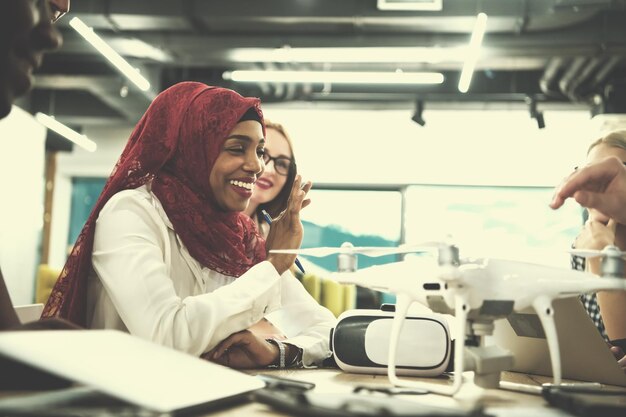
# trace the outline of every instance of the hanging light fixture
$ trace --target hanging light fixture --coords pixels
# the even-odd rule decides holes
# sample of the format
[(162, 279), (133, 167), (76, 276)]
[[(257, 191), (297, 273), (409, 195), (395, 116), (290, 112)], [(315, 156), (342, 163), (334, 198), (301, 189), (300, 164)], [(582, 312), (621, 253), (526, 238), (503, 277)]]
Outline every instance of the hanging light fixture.
[(45, 127), (59, 134), (77, 145), (90, 152), (94, 152), (97, 148), (97, 144), (85, 136), (73, 130), (55, 119), (55, 118), (40, 112), (35, 114), (35, 119)]

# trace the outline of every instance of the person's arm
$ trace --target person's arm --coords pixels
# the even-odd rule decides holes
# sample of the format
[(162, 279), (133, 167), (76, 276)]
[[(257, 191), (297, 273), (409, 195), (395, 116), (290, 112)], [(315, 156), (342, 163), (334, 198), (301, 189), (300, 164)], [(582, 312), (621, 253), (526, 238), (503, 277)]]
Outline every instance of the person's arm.
[[(171, 249), (167, 228), (154, 206), (138, 192), (131, 192), (122, 198), (113, 198), (102, 211), (97, 221), (92, 260), (94, 268), (119, 315), (131, 334), (199, 356), (212, 348), (233, 333), (247, 328), (280, 306), (280, 277), (270, 262), (261, 262), (230, 284), (209, 293), (182, 298), (176, 293), (177, 272), (173, 262), (167, 260), (178, 253)], [(177, 264), (184, 263), (183, 259), (176, 259)]]
[(1, 270), (0, 271), (0, 331), (15, 327), (19, 325), (20, 321), (13, 307)]
[(283, 339), (279, 342), (269, 341), (262, 336), (251, 331), (246, 330), (232, 334), (218, 345), (214, 350), (202, 357), (230, 367), (245, 369), (258, 368), (270, 365), (280, 365), (280, 343), (283, 347), (285, 365), (289, 366), (300, 361), (305, 366), (319, 364), (331, 354), (329, 347), (330, 331), (334, 327), (336, 319), (331, 312), (317, 303), (288, 270), (281, 276), (282, 284), (282, 308), (267, 316), (269, 320), (288, 335), (288, 339)]
[[(607, 335), (611, 340), (626, 338), (626, 291), (598, 291), (597, 296), (598, 304)], [(623, 236), (626, 232), (623, 231), (624, 226), (616, 223), (612, 218), (606, 226), (602, 223), (591, 219), (585, 223), (585, 224), (575, 243), (576, 249), (589, 249), (600, 250), (609, 245), (617, 245), (622, 250), (626, 248), (626, 243), (621, 241), (617, 236)], [(602, 275), (601, 266), (601, 257), (588, 258), (586, 262), (586, 267), (589, 272), (598, 275)], [(619, 231), (616, 235), (616, 230)]]
[[(282, 277), (282, 308), (266, 317), (288, 336), (283, 342), (288, 345), (292, 345), (302, 349), (302, 363), (306, 366), (319, 364), (331, 354), (329, 347), (330, 331), (335, 326), (336, 318), (329, 310), (319, 305), (311, 296), (302, 285), (288, 270)], [(288, 355), (288, 364), (292, 355)]]
[(273, 219), (266, 241), (266, 249), (268, 250), (267, 261), (271, 262), (275, 267), (279, 274), (282, 274), (290, 268), (296, 260), (296, 255), (290, 254), (281, 254), (271, 253), (271, 249), (298, 249), (301, 244), (303, 236), (303, 227), (300, 218), (300, 211), (310, 204), (310, 199), (306, 198), (308, 192), (312, 186), (312, 182), (307, 182), (302, 186), (302, 179), (300, 175), (296, 175), (288, 201), (287, 207), (277, 218)]
[(550, 207), (556, 209), (562, 206), (567, 198), (573, 198), (584, 207), (596, 209), (607, 216), (614, 219), (619, 223), (626, 224), (626, 167), (617, 157), (610, 157), (602, 161), (588, 165), (576, 171), (563, 181), (561, 185), (556, 188)]

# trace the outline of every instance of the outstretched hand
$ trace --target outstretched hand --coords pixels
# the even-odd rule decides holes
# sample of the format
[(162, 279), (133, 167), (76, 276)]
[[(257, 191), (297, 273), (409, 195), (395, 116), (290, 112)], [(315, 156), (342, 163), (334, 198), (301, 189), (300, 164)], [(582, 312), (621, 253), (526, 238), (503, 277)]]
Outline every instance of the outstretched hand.
[(261, 337), (247, 330), (244, 330), (233, 334), (221, 342), (212, 350), (203, 356), (204, 358), (223, 365), (239, 369), (249, 369), (265, 367), (276, 362), (279, 355), (278, 348)]
[(550, 207), (554, 209), (561, 207), (566, 199), (571, 197), (584, 207), (595, 209), (622, 224), (626, 224), (626, 167), (617, 157), (610, 157), (599, 162), (588, 165), (574, 172), (564, 180), (562, 184), (556, 188)]
[[(312, 186), (312, 182), (306, 182), (302, 187), (302, 179), (300, 175), (296, 175), (286, 209), (275, 219), (273, 219), (268, 236), (266, 240), (266, 247), (268, 251), (272, 249), (298, 249), (301, 244), (303, 236), (303, 227), (300, 218), (300, 211), (310, 204), (310, 199), (305, 198)], [(297, 255), (283, 254), (268, 254), (267, 260), (273, 264), (280, 275), (292, 266), (295, 261)]]

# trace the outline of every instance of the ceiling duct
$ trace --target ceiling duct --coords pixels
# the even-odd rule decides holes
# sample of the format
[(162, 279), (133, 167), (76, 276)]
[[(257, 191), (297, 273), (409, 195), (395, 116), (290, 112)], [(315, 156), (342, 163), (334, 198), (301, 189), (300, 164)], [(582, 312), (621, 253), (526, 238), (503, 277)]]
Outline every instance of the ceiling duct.
[(592, 57), (578, 57), (571, 59), (553, 58), (547, 65), (539, 82), (540, 87), (542, 92), (551, 97), (565, 97), (574, 102), (588, 102), (595, 95), (602, 93), (612, 72), (621, 61), (621, 57), (604, 55)]

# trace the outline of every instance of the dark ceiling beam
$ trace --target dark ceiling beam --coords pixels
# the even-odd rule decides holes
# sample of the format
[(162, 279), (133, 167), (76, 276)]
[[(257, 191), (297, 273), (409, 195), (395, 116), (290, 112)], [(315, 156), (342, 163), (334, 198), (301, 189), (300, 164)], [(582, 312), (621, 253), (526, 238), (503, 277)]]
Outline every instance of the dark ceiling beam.
[[(384, 94), (373, 95), (362, 93), (349, 93), (326, 95), (319, 93), (313, 93), (310, 98), (311, 102), (284, 102), (264, 104), (268, 107), (289, 108), (305, 108), (310, 109), (317, 106), (321, 108), (356, 109), (379, 109), (383, 110), (404, 109), (408, 111), (413, 108), (417, 99), (424, 102), (428, 110), (469, 110), (473, 109), (488, 110), (511, 110), (515, 109), (528, 110), (527, 96), (523, 94), (504, 94), (478, 95), (469, 93), (465, 96), (440, 94), (415, 96), (411, 94), (396, 95)], [(589, 110), (589, 105), (578, 103), (546, 101), (541, 103), (541, 110), (559, 110), (563, 111), (580, 110)]]
[[(37, 103), (43, 108), (59, 97), (73, 102), (55, 106), (60, 118), (89, 121), (117, 120), (134, 123), (143, 113), (157, 92), (173, 83), (190, 79), (232, 87), (246, 95), (260, 96), (266, 102), (319, 102), (337, 105), (342, 100), (350, 101), (348, 105), (414, 102), (417, 95), (441, 106), (454, 106), (487, 101), (504, 106), (517, 103), (530, 95), (542, 103), (569, 104), (565, 95), (544, 95), (539, 88), (539, 80), (550, 62), (558, 60), (563, 66), (582, 58), (588, 65), (581, 69), (571, 83), (576, 92), (596, 91), (622, 72), (626, 53), (626, 0), (444, 0), (444, 9), (439, 12), (378, 11), (375, 0), (276, 0), (270, 1), (230, 0), (81, 0), (72, 3), (72, 15), (80, 17), (150, 79), (153, 89), (145, 94), (130, 86), (127, 98), (120, 95), (123, 79), (98, 53), (68, 26), (69, 18), (59, 22), (66, 41), (61, 50), (46, 57), (36, 84), (36, 93), (43, 94)], [(438, 63), (413, 62), (350, 64), (273, 63), (270, 58), (252, 62), (236, 61), (231, 53), (234, 48), (329, 47), (456, 47), (466, 45), (478, 11), (487, 12), (490, 17), (481, 55), (469, 94), (460, 94), (457, 90), (458, 72), (462, 64), (460, 56)], [(295, 84), (237, 85), (222, 81), (222, 71), (243, 68), (309, 69), (407, 71), (430, 70), (445, 72), (447, 81), (439, 87), (412, 87), (322, 86)], [(557, 87), (565, 68), (558, 65), (545, 81)], [(152, 56), (145, 52), (135, 40), (139, 40), (157, 49)]]
[(87, 91), (81, 90), (55, 90), (37, 89), (32, 92), (29, 109), (32, 113), (41, 112), (48, 114), (73, 127), (81, 125), (81, 122), (98, 123), (118, 123), (123, 120), (123, 116), (106, 105), (96, 96)]
[[(136, 122), (144, 113), (151, 101), (145, 94), (129, 89), (126, 97), (121, 96), (121, 90), (127, 85), (120, 77), (108, 76), (95, 76), (87, 75), (83, 76), (45, 75), (37, 75), (35, 81), (35, 88), (44, 90), (79, 91), (84, 91), (93, 95), (114, 112), (113, 114), (102, 109), (102, 113), (110, 118), (124, 119), (130, 122)], [(84, 100), (58, 114), (58, 118), (65, 118), (75, 114), (80, 114), (80, 108), (84, 108)], [(58, 103), (66, 101), (54, 100)]]
[(529, 30), (542, 30), (549, 27), (568, 26), (589, 18), (592, 14), (622, 1), (597, 0), (581, 5), (581, 1), (562, 0), (446, 0), (442, 11), (382, 11), (377, 9), (375, 0), (298, 0), (249, 1), (245, 0), (185, 0), (181, 1), (161, 0), (111, 0), (104, 2), (100, 0), (82, 0), (72, 5), (72, 13), (98, 29), (116, 29), (130, 31), (183, 31), (189, 29), (189, 20), (199, 21), (207, 32), (229, 31), (244, 32), (270, 27), (274, 31), (296, 32), (311, 29), (336, 31), (340, 27), (352, 27), (354, 31), (402, 29), (411, 32), (442, 30), (442, 25), (452, 32), (466, 33), (472, 30), (475, 15), (482, 10), (490, 15), (490, 31), (514, 31), (520, 29), (520, 19), (524, 20), (524, 29)]
[[(154, 47), (163, 50), (168, 58), (161, 60), (161, 63), (191, 66), (223, 65), (233, 63), (232, 48), (279, 48), (287, 45), (293, 47), (398, 47), (433, 46), (446, 47), (464, 45), (469, 40), (467, 35), (439, 33), (381, 35), (371, 34), (336, 33), (332, 36), (320, 34), (294, 34), (287, 36), (260, 32), (253, 35), (208, 35), (177, 33), (137, 33), (137, 38)], [(486, 34), (481, 62), (494, 59), (495, 63), (486, 65), (495, 67), (499, 57), (551, 58), (555, 56), (572, 57), (583, 55), (591, 56), (601, 52), (611, 54), (626, 55), (626, 11), (602, 13), (590, 20), (576, 26), (557, 30), (519, 34)], [(64, 55), (89, 55), (98, 53), (72, 31), (64, 31), (65, 43), (60, 53)], [(147, 62), (156, 62), (150, 59), (146, 60), (141, 51), (129, 45), (125, 47), (124, 36), (112, 34), (103, 34), (104, 38), (112, 43), (121, 54), (129, 58), (137, 58)]]

